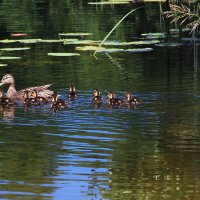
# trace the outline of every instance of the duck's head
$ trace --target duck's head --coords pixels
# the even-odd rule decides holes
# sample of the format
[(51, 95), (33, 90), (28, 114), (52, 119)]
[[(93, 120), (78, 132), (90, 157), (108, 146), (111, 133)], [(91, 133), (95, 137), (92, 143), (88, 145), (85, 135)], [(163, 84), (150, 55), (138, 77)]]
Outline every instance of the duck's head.
[(94, 97), (99, 96), (100, 96), (101, 92), (97, 89), (94, 89), (93, 94)]
[(111, 91), (109, 91), (107, 95), (107, 98), (110, 99), (114, 99), (115, 97), (115, 93)]
[(126, 92), (124, 98), (128, 100), (128, 101), (132, 99), (133, 96), (131, 92)]
[(0, 86), (6, 84), (14, 84), (15, 82), (14, 78), (11, 74), (7, 74), (3, 76), (1, 80)]

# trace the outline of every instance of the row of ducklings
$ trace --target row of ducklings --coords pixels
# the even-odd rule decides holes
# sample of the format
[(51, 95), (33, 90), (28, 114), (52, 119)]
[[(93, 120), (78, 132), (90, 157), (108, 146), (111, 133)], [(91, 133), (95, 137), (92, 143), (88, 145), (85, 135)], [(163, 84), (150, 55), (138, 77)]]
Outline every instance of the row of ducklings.
[[(123, 99), (121, 98), (117, 98), (114, 92), (113, 91), (109, 91), (107, 95), (107, 99), (108, 105), (113, 106), (137, 106), (142, 104), (143, 102), (143, 100), (137, 97), (133, 96), (134, 95), (130, 92), (126, 92)], [(96, 104), (98, 104), (103, 103), (103, 99), (101, 95), (101, 93), (99, 89), (95, 89), (93, 92), (92, 102)]]
[[(40, 97), (37, 90), (30, 91), (26, 90), (25, 92), (24, 90), (24, 105), (28, 106), (35, 106), (43, 104), (50, 103), (52, 109), (56, 109), (65, 108), (67, 107), (67, 103), (66, 100), (60, 99), (58, 94), (56, 93), (58, 92), (53, 92), (52, 96), (49, 98)], [(113, 91), (109, 91), (107, 95), (107, 101), (108, 105), (113, 106), (126, 106), (124, 105), (132, 106), (136, 106), (141, 104), (144, 102), (140, 98), (133, 96), (131, 92), (126, 92), (123, 99), (119, 98), (118, 99)], [(104, 99), (103, 98), (99, 89), (94, 89), (92, 95), (92, 103), (94, 104), (98, 104), (98, 105), (102, 104)], [(16, 103), (13, 100), (3, 96), (3, 94), (0, 90), (0, 104), (3, 105), (12, 105)], [(75, 86), (74, 85), (70, 85), (69, 89), (69, 93), (68, 97), (73, 100), (74, 100), (78, 97)]]

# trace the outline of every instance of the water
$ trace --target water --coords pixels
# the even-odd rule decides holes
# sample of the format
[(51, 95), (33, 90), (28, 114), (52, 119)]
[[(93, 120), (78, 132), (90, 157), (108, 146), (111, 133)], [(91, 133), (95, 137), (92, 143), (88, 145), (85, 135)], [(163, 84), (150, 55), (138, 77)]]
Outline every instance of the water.
[[(175, 48), (168, 48), (152, 46), (155, 50), (144, 53), (127, 53), (97, 54), (97, 59), (89, 52), (80, 52), (81, 56), (75, 57), (51, 57), (46, 54), (50, 52), (76, 52), (73, 45), (66, 45), (54, 43), (41, 43), (37, 44), (0, 44), (0, 47), (27, 46), (32, 49), (21, 52), (3, 52), (3, 56), (22, 56), (21, 60), (2, 61), (9, 66), (0, 68), (0, 74), (12, 73), (16, 80), (16, 86), (18, 90), (29, 86), (53, 83), (52, 89), (57, 91), (66, 100), (69, 85), (73, 83), (77, 86), (78, 99), (74, 101), (68, 100), (68, 108), (54, 113), (48, 105), (33, 107), (27, 110), (20, 103), (10, 109), (0, 110), (0, 199), (49, 199), (58, 200), (65, 199), (69, 200), (90, 199), (127, 199), (200, 199), (200, 178), (199, 169), (200, 165), (199, 104), (199, 88), (198, 53), (194, 64), (193, 59), (194, 54), (193, 44)], [(17, 8), (15, 2), (1, 1), (0, 16), (1, 38), (10, 38), (9, 33), (25, 32), (29, 34), (28, 38), (58, 39), (58, 33), (65, 32), (93, 32), (92, 39), (102, 40), (111, 29), (134, 5), (107, 6), (99, 7), (89, 5), (85, 2), (60, 1), (56, 3), (52, 1), (30, 1), (22, 2)], [(110, 37), (110, 40), (131, 41), (139, 37), (141, 33), (163, 31), (164, 24), (160, 20), (158, 4), (148, 4), (146, 10), (141, 10), (127, 18)], [(123, 97), (125, 91), (131, 91), (144, 100), (144, 104), (135, 108), (109, 108), (106, 102), (100, 107), (95, 107), (91, 102), (92, 89), (99, 88), (104, 98), (109, 90), (114, 90), (119, 97)], [(0, 88), (6, 93), (7, 85)]]

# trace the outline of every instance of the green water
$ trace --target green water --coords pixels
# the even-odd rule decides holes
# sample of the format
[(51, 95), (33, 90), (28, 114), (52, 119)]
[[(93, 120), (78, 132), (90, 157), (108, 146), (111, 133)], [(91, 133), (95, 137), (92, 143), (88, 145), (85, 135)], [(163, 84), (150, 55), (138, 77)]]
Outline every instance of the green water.
[[(28, 51), (3, 52), (2, 56), (21, 56), (20, 60), (3, 60), (8, 66), (0, 68), (0, 77), (9, 72), (15, 77), (17, 89), (50, 83), (54, 83), (52, 89), (58, 92), (68, 103), (68, 108), (54, 113), (48, 105), (32, 107), (26, 110), (21, 102), (6, 110), (0, 107), (0, 199), (33, 199), (72, 200), (107, 199), (111, 200), (174, 199), (178, 200), (189, 199), (200, 199), (200, 155), (199, 90), (200, 86), (198, 64), (199, 57), (194, 58), (194, 47), (192, 43), (185, 43), (180, 47), (172, 47), (168, 48), (150, 45), (153, 51), (142, 53), (122, 52), (106, 54), (98, 52), (96, 59), (91, 52), (79, 52), (75, 50), (76, 45), (65, 45), (61, 43), (46, 43), (26, 44), (16, 43), (8, 44), (0, 43), (0, 48), (11, 47), (31, 47)], [(89, 32), (94, 34), (84, 39), (102, 40), (119, 20), (127, 13), (138, 6), (133, 4), (109, 6), (100, 6), (88, 5), (86, 1), (0, 1), (0, 39), (17, 39), (9, 35), (13, 33), (28, 33), (26, 38), (59, 39), (58, 33), (69, 32)], [(108, 40), (117, 41), (127, 41), (141, 40), (141, 34), (151, 32), (164, 32), (164, 23), (160, 18), (158, 4), (147, 4), (145, 8), (138, 11), (131, 15), (115, 30)], [(111, 109), (106, 102), (106, 95), (109, 90), (114, 90), (121, 99), (126, 91), (132, 91), (137, 96), (143, 99), (144, 104), (138, 107), (129, 109), (123, 107)], [(91, 103), (92, 91), (96, 88), (100, 88), (105, 101), (101, 107), (96, 107)], [(51, 52), (74, 52), (82, 54), (76, 57), (51, 57), (46, 54)], [(73, 101), (67, 99), (69, 84), (76, 84), (78, 99)], [(6, 93), (7, 85), (0, 88)]]

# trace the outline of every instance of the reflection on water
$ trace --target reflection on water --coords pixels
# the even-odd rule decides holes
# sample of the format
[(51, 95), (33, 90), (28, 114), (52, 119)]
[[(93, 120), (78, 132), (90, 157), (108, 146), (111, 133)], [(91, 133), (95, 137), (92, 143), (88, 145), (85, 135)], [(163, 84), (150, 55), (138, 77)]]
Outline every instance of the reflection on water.
[[(18, 102), (15, 106), (0, 107), (0, 199), (6, 199), (95, 199), (124, 199), (128, 200), (139, 199), (200, 199), (200, 191), (199, 154), (200, 150), (199, 129), (199, 102), (198, 57), (197, 48), (187, 44), (177, 48), (171, 47), (166, 48), (153, 46), (154, 51), (145, 53), (125, 53), (97, 54), (97, 59), (88, 52), (84, 52), (78, 57), (56, 58), (47, 56), (47, 52), (74, 52), (74, 46), (49, 43), (26, 44), (31, 50), (24, 52), (4, 52), (4, 54), (13, 56), (20, 55), (23, 59), (12, 61), (5, 61), (9, 65), (5, 68), (0, 68), (0, 77), (9, 72), (14, 75), (17, 89), (54, 82), (53, 90), (57, 91), (68, 103), (68, 108), (53, 112), (49, 105), (26, 107)], [(24, 32), (35, 38), (40, 37), (46, 39), (53, 36), (57, 37), (59, 32), (94, 32), (94, 38), (100, 39), (104, 38), (114, 25), (120, 19), (130, 10), (131, 5), (98, 8), (89, 6), (84, 2), (59, 1), (58, 5), (51, 1), (32, 1), (22, 2), (17, 8), (13, 2), (1, 1), (0, 6), (0, 16), (1, 37), (7, 37), (14, 32)], [(139, 11), (125, 20), (118, 28), (111, 38), (124, 41), (129, 41), (138, 37), (143, 32), (158, 32), (162, 26), (157, 5), (151, 3), (147, 9)], [(99, 106), (91, 103), (92, 93), (94, 88), (99, 88), (105, 101), (108, 90), (114, 90), (119, 97), (123, 97), (125, 91), (130, 91), (144, 100), (144, 104), (137, 107), (118, 107), (110, 108), (106, 102)], [(68, 89), (70, 84), (76, 84), (78, 98), (74, 100), (68, 99)], [(16, 46), (13, 44), (0, 44), (1, 47)], [(193, 67), (192, 61), (194, 50), (196, 60)], [(7, 86), (2, 86), (2, 90), (6, 91)], [(140, 23), (139, 18), (145, 23)]]

